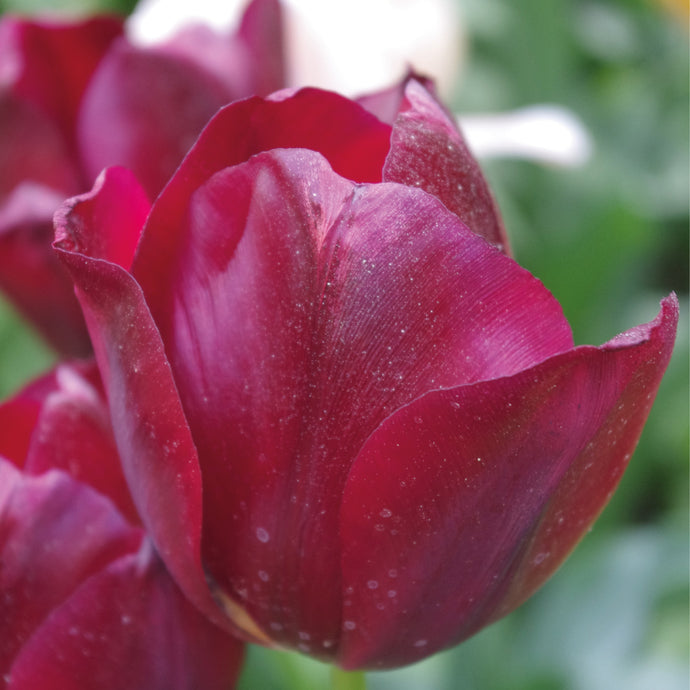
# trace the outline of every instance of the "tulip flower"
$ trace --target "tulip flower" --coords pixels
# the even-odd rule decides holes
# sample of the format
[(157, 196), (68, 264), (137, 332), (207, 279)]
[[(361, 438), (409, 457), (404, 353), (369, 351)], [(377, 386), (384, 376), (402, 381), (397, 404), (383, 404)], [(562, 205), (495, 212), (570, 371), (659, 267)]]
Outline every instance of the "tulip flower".
[(676, 296), (667, 296), (657, 317), (598, 346), (576, 346), (560, 307), (543, 285), (501, 250), (502, 230), (490, 193), (454, 122), (423, 83), (411, 77), (400, 89), (365, 105), (381, 113), (397, 113), (386, 123), (355, 102), (314, 88), (231, 104), (214, 117), (152, 207), (135, 177), (123, 168), (107, 169), (90, 193), (69, 200), (56, 217), (56, 249), (71, 273), (85, 314), (110, 406), (114, 435), (137, 510), (172, 575), (191, 601), (212, 617), (221, 609), (245, 640), (302, 651), (349, 669), (406, 665), (459, 642), (522, 603), (555, 571), (605, 506), (632, 454), (671, 352), (678, 314)]
[(135, 171), (151, 199), (155, 198), (209, 118), (227, 102), (254, 94), (266, 94), (283, 86), (282, 37), (278, 0), (253, 0), (235, 34), (220, 34), (200, 26), (188, 28), (164, 43), (142, 49), (125, 38), (121, 19), (101, 17), (69, 24), (4, 17), (0, 23), (0, 158), (3, 162), (3, 180), (0, 184), (0, 287), (55, 348), (65, 355), (82, 356), (91, 352), (81, 312), (73, 296), (71, 282), (51, 251), (53, 213), (64, 198), (88, 190), (103, 167), (120, 163)]
[(0, 687), (10, 690), (80, 690), (87, 687), (103, 690), (126, 688), (153, 690), (228, 690), (235, 683), (242, 657), (242, 644), (207, 620), (187, 601), (173, 582), (138, 521), (121, 472), (103, 397), (91, 368), (63, 365), (0, 407), (0, 617)]

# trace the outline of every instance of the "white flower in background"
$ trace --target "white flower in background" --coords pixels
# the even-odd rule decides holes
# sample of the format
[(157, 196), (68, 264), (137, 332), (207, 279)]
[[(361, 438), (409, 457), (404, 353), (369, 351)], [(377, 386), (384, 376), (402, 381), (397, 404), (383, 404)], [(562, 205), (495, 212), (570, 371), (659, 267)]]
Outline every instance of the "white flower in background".
[[(285, 9), (287, 74), (289, 86), (313, 85), (354, 96), (386, 87), (402, 77), (409, 67), (434, 78), (442, 95), (448, 98), (458, 77), (462, 62), (465, 43), (456, 4), (451, 0), (282, 0)], [(591, 141), (586, 129), (573, 113), (561, 107), (540, 105), (507, 113), (461, 117), (460, 121), (470, 146), (478, 157), (517, 157), (560, 166), (579, 166), (586, 162), (591, 152)], [(157, 42), (169, 37), (190, 21), (202, 21), (219, 30), (228, 30), (236, 25), (248, 0), (142, 0), (129, 21), (128, 30), (132, 39), (142, 43)]]
[(480, 157), (508, 157), (528, 159), (552, 165), (570, 167), (584, 165), (592, 153), (591, 137), (581, 121), (569, 109), (554, 105), (536, 105), (504, 113), (461, 116), (459, 120), (464, 134), (475, 154)]
[[(319, 0), (282, 0), (286, 27), (287, 74), (290, 85), (297, 86), (308, 84), (352, 95), (384, 88), (403, 76), (411, 64), (421, 72), (433, 75), (442, 93), (448, 94), (457, 78), (462, 48), (461, 25), (454, 0), (348, 0), (344, 2)], [(132, 38), (144, 43), (164, 40), (190, 21), (201, 20), (218, 29), (229, 29), (237, 23), (247, 0), (142, 0), (130, 20), (129, 29)]]

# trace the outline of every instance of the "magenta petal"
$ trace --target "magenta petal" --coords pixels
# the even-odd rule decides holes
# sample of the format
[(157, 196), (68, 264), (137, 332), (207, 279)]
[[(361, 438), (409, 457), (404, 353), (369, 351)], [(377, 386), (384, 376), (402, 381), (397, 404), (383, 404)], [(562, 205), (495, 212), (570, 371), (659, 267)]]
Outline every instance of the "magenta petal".
[(12, 82), (13, 93), (18, 97), (36, 105), (59, 124), (67, 142), (73, 144), (74, 132), (73, 127), (83, 92), (94, 70), (114, 39), (122, 33), (122, 21), (113, 17), (99, 17), (72, 24), (53, 22), (33, 22), (9, 17), (0, 21), (0, 64), (7, 65)]
[[(98, 258), (126, 269), (130, 268), (144, 222), (151, 208), (143, 189), (133, 174), (127, 169), (115, 167), (106, 170), (97, 178), (92, 191), (69, 200), (55, 213), (56, 247), (61, 252), (78, 250), (86, 255)], [(78, 208), (79, 223), (72, 220), (77, 217), (74, 208)]]
[[(118, 453), (115, 444), (106, 403), (100, 391), (90, 383), (82, 372), (74, 366), (64, 364), (57, 367), (54, 375), (55, 389), (42, 400), (40, 413), (35, 421), (31, 441), (24, 464), (24, 471), (29, 474), (40, 474), (51, 469), (62, 469), (73, 477), (111, 499), (131, 524), (139, 524), (139, 519), (123, 475)], [(7, 403), (3, 407), (23, 406), (24, 399), (20, 397)]]
[(61, 472), (52, 471), (39, 477), (25, 477), (10, 463), (0, 457), (0, 674), (6, 673), (14, 656), (52, 609), (72, 593), (83, 580), (97, 572), (111, 561), (137, 548), (142, 532), (128, 526), (109, 501)]
[(431, 392), (388, 418), (367, 442), (355, 462), (347, 482), (341, 513), (345, 606), (340, 662), (347, 667), (407, 664), (460, 641), (520, 603), (556, 569), (606, 504), (634, 449), (671, 352), (678, 315), (677, 299), (665, 299), (660, 316), (653, 323), (632, 330), (600, 348), (582, 347), (557, 356), (517, 375), (444, 391)]
[(79, 191), (80, 177), (74, 155), (65, 142), (63, 135), (55, 122), (35, 104), (22, 100), (10, 92), (0, 92), (0, 162), (3, 172), (0, 178), (0, 200), (3, 207), (10, 192), (23, 182), (47, 188), (55, 193), (62, 193), (62, 197)]
[(556, 302), (537, 280), (468, 230), (431, 195), (395, 184), (355, 185), (335, 174), (322, 156), (309, 150), (282, 150), (259, 154), (244, 164), (221, 171), (196, 191), (184, 216), (189, 224), (178, 240), (184, 250), (169, 277), (171, 282), (157, 285), (170, 304), (161, 332), (199, 454), (204, 480), (204, 559), (213, 574), (265, 626), (280, 619), (275, 639), (297, 643), (300, 633), (309, 635), (314, 644), (332, 643), (340, 630), (339, 545), (324, 536), (336, 533), (338, 502), (349, 466), (365, 439), (390, 412), (429, 390), (512, 373), (572, 346), (570, 331)]
[(80, 690), (89, 687), (105, 690), (137, 689), (156, 690), (229, 690), (235, 685), (242, 659), (242, 644), (209, 622), (181, 595), (146, 541), (139, 553), (125, 556), (85, 583), (45, 621), (19, 655), (10, 672), (10, 690)]
[(56, 217), (56, 248), (74, 279), (78, 298), (82, 304), (107, 392), (114, 432), (124, 471), (140, 516), (173, 576), (191, 600), (212, 617), (219, 618), (219, 612), (208, 591), (200, 561), (201, 512), (201, 483), (196, 452), (180, 403), (162, 342), (139, 287), (128, 272), (108, 258), (127, 264), (128, 254), (107, 230), (115, 218), (123, 219), (124, 248), (130, 247), (133, 230), (142, 210), (141, 191), (123, 169), (111, 169), (100, 179), (92, 193), (72, 200)]
[(434, 83), (429, 79), (410, 71), (403, 79), (388, 88), (362, 95), (356, 99), (358, 103), (381, 120), (393, 126), (405, 99), (406, 87), (411, 80), (418, 81), (429, 93), (434, 93)]
[(194, 191), (218, 171), (245, 161), (257, 153), (275, 148), (308, 148), (322, 153), (337, 173), (359, 182), (379, 182), (389, 145), (390, 127), (382, 123), (356, 104), (336, 94), (314, 89), (305, 89), (282, 99), (263, 100), (255, 98), (232, 104), (222, 109), (208, 124), (155, 205), (152, 210), (133, 271), (143, 288), (152, 311), (159, 324), (168, 319), (168, 306), (164, 292), (159, 285), (169, 283), (180, 252), (184, 252), (179, 237), (183, 234), (184, 214)]
[(210, 117), (231, 99), (225, 86), (215, 77), (189, 60), (164, 52), (133, 47), (123, 40), (111, 49), (95, 73), (83, 98), (78, 125), (79, 148), (86, 172), (92, 180), (105, 166), (122, 165), (134, 171), (152, 200), (157, 196)]
[(251, 77), (252, 94), (260, 96), (266, 95), (283, 87), (286, 81), (286, 73), (284, 42), (285, 31), (281, 3), (277, 0), (252, 0), (245, 11), (238, 33), (237, 39), (245, 49), (247, 57), (244, 69)]
[(416, 186), (436, 196), (472, 230), (500, 248), (507, 252), (507, 240), (501, 219), (490, 190), (478, 164), (470, 152), (454, 121), (440, 104), (420, 82), (412, 78), (406, 85), (405, 96), (394, 124), (390, 150), (383, 173), (383, 180)]
[(0, 287), (23, 314), (58, 352), (68, 357), (84, 357), (92, 352), (81, 310), (74, 295), (73, 285), (67, 272), (50, 247), (53, 236), (52, 216), (55, 209), (64, 196), (46, 188), (26, 183), (17, 187), (0, 210)]

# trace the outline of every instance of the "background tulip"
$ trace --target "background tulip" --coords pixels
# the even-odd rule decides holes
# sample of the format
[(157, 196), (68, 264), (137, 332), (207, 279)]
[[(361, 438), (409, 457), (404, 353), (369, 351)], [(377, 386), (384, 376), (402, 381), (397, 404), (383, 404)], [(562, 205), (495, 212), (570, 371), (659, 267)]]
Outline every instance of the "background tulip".
[[(116, 439), (135, 502), (165, 562), (187, 595), (207, 612), (207, 584), (245, 639), (298, 649), (349, 668), (395, 666), (415, 661), (469, 636), (522, 602), (555, 570), (606, 504), (632, 453), (671, 352), (679, 309), (674, 295), (665, 300), (657, 320), (626, 332), (600, 347), (576, 347), (558, 304), (542, 285), (497, 248), (501, 226), (481, 175), (449, 118), (421, 82), (411, 79), (403, 85), (392, 130), (354, 103), (325, 92), (307, 90), (231, 104), (213, 119), (146, 217), (145, 197), (135, 178), (122, 169), (107, 170), (91, 193), (71, 200), (58, 215), (56, 247), (74, 277), (108, 394)], [(328, 130), (310, 125), (317, 120), (329, 122)]]
[(93, 369), (62, 365), (50, 375), (38, 381), (0, 407), (0, 580), (0, 687), (10, 690), (77, 690), (88, 686), (105, 690), (127, 687), (135, 689), (228, 690), (235, 683), (242, 657), (241, 644), (207, 621), (189, 604), (172, 581), (140, 525), (122, 477), (105, 406)]
[(0, 92), (0, 155), (4, 171), (0, 191), (0, 286), (59, 352), (76, 357), (90, 353), (90, 346), (70, 282), (50, 249), (53, 213), (63, 198), (88, 189), (104, 166), (122, 163), (136, 172), (151, 199), (155, 198), (209, 118), (225, 103), (253, 94), (266, 94), (284, 85), (280, 7), (272, 0), (256, 0), (249, 5), (235, 34), (220, 34), (200, 26), (190, 27), (164, 43), (143, 48), (133, 45), (122, 33), (122, 21), (111, 17), (68, 22), (4, 18), (0, 24), (0, 60), (4, 69)]

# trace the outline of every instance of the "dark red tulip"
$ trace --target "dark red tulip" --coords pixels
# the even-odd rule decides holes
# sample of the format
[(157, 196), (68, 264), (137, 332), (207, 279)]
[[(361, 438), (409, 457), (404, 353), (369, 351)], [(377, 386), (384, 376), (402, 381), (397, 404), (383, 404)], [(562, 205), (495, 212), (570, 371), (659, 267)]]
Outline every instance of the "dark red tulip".
[(86, 687), (114, 690), (126, 687), (135, 690), (227, 690), (235, 683), (242, 657), (241, 643), (205, 619), (180, 593), (138, 522), (116, 455), (107, 410), (95, 375), (88, 369), (65, 365), (0, 407), (0, 636), (0, 687), (10, 690), (80, 690)]
[(632, 454), (671, 352), (679, 310), (675, 296), (664, 299), (659, 317), (598, 347), (576, 346), (560, 307), (543, 285), (495, 246), (503, 236), (486, 184), (444, 111), (419, 81), (407, 82), (392, 127), (345, 98), (311, 89), (233, 104), (215, 116), (147, 215), (146, 196), (132, 174), (114, 167), (100, 177), (92, 193), (73, 199), (58, 213), (56, 247), (73, 276), (108, 394), (115, 437), (136, 506), (164, 561), (188, 597), (213, 618), (216, 599), (245, 639), (302, 650), (346, 667), (389, 667), (413, 662), (465, 638), (520, 604), (553, 573), (606, 504)]
[(50, 249), (53, 212), (64, 198), (88, 190), (103, 167), (120, 163), (134, 170), (151, 200), (158, 194), (210, 117), (225, 103), (254, 94), (267, 94), (283, 86), (282, 33), (278, 0), (252, 0), (235, 35), (221, 35), (200, 27), (191, 27), (167, 43), (153, 47), (137, 47), (124, 38), (120, 19), (104, 17), (66, 24), (9, 17), (0, 21), (0, 62), (4, 69), (0, 92), (0, 161), (4, 170), (0, 184), (0, 287), (60, 353), (80, 357), (91, 352), (81, 312), (72, 293), (72, 284)]

